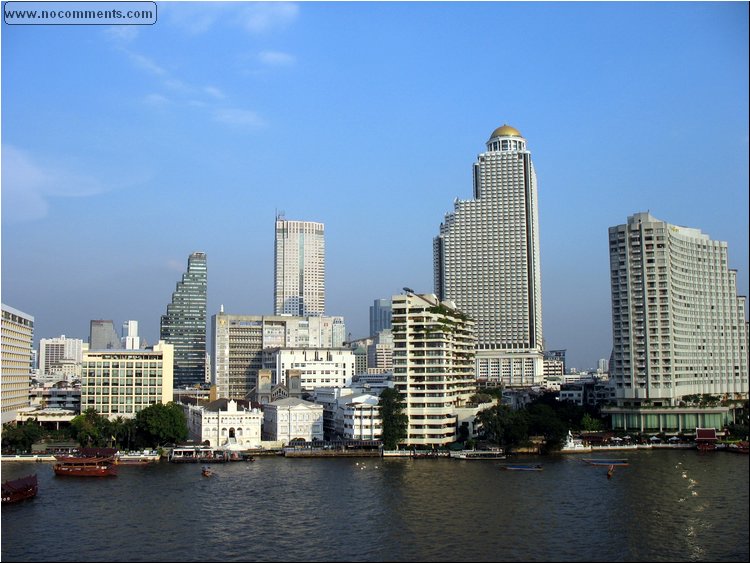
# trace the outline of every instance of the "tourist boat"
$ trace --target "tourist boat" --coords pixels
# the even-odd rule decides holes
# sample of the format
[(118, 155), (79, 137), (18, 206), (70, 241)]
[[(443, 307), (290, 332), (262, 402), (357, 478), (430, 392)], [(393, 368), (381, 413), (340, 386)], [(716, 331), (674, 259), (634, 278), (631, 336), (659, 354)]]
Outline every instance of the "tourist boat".
[(197, 463), (202, 462), (219, 463), (228, 461), (229, 457), (228, 453), (222, 450), (218, 450), (208, 447), (197, 446), (195, 447), (188, 447), (174, 448), (169, 456), (169, 461), (175, 463)]
[(565, 454), (570, 453), (588, 453), (592, 451), (592, 447), (590, 446), (584, 445), (583, 440), (574, 438), (571, 431), (569, 430), (566, 440), (561, 449), (560, 452)]
[(114, 458), (110, 457), (58, 457), (58, 462), (54, 467), (55, 475), (64, 476), (96, 477), (115, 476), (118, 472)]
[(627, 458), (610, 459), (588, 458), (583, 458), (582, 461), (590, 465), (597, 466), (628, 466), (629, 462)]
[(498, 448), (499, 449), (485, 450), (464, 450), (451, 452), (450, 457), (455, 459), (476, 460), (497, 460), (506, 459), (506, 455), (504, 455), (502, 450)]
[(6, 504), (18, 502), (27, 499), (35, 497), (37, 494), (38, 486), (36, 473), (22, 478), (7, 481), (2, 484), (2, 504)]
[(115, 457), (115, 462), (119, 465), (146, 465), (160, 460), (160, 454), (156, 451), (145, 450), (141, 452), (117, 453)]
[(502, 465), (501, 469), (513, 471), (542, 471), (543, 469), (542, 464), (533, 464), (529, 465), (519, 464), (514, 464), (510, 465)]

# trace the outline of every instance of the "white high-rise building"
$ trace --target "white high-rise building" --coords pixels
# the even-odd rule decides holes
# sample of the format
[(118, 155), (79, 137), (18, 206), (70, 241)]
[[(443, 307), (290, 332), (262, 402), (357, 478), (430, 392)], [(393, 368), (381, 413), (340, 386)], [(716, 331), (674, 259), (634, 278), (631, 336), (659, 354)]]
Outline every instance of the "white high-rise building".
[(434, 294), (420, 295), (409, 292), (393, 297), (392, 323), (393, 343), (393, 385), (404, 397), (404, 413), (408, 418), (408, 428), (405, 443), (409, 445), (430, 446), (445, 445), (455, 441), (457, 428), (457, 409), (465, 406), (476, 389), (474, 374), (474, 361), (475, 347), (474, 322), (457, 310), (453, 302), (439, 300)]
[(40, 372), (44, 375), (58, 373), (62, 373), (63, 366), (71, 362), (78, 365), (78, 372), (80, 375), (80, 365), (82, 361), (83, 347), (83, 339), (77, 339), (67, 338), (62, 334), (59, 338), (45, 339), (40, 339), (39, 346), (39, 366)]
[(434, 275), (435, 289), (439, 298), (452, 300), (460, 310), (476, 321), (477, 347), (477, 378), (482, 385), (530, 386), (543, 381), (543, 348), (537, 187), (535, 171), (525, 140), (515, 128), (504, 125), (493, 132), (473, 168), (473, 200), (455, 200), (453, 211), (447, 214), (434, 241)]
[(123, 349), (132, 350), (140, 349), (141, 345), (139, 336), (138, 335), (138, 321), (134, 320), (128, 320), (123, 323), (122, 328), (122, 336), (121, 340)]
[(0, 391), (2, 414), (2, 424), (14, 420), (19, 410), (30, 405), (34, 317), (23, 312), (10, 307), (2, 303), (2, 322), (0, 344)]
[(735, 399), (748, 398), (748, 372), (745, 297), (737, 295), (736, 272), (728, 268), (727, 242), (712, 240), (698, 229), (675, 226), (659, 220), (647, 213), (638, 213), (628, 218), (628, 223), (609, 228), (612, 306), (613, 352), (609, 368), (618, 404), (636, 406), (643, 404), (673, 407), (686, 395), (706, 394)]
[(303, 221), (289, 221), (278, 215), (275, 224), (274, 315), (314, 316), (325, 314), (325, 258), (324, 227), (322, 223)]

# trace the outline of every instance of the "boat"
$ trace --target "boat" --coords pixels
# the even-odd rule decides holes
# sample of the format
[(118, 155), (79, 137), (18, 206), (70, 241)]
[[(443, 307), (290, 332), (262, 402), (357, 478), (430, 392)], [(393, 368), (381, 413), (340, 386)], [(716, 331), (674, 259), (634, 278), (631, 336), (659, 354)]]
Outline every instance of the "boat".
[(117, 472), (117, 467), (113, 457), (67, 457), (58, 457), (58, 463), (55, 464), (54, 469), (55, 474), (61, 476), (95, 477), (116, 476)]
[(513, 471), (542, 471), (543, 469), (542, 464), (510, 464), (508, 465), (502, 465), (501, 469)]
[(37, 496), (38, 486), (36, 473), (28, 476), (2, 483), (2, 504), (8, 504), (18, 502)]
[(197, 463), (202, 462), (219, 463), (229, 461), (229, 454), (222, 450), (217, 450), (211, 447), (197, 446), (195, 447), (181, 447), (173, 449), (169, 457), (169, 461), (175, 463)]
[(450, 457), (455, 459), (476, 460), (497, 460), (506, 459), (506, 457), (501, 449), (497, 448), (498, 449), (484, 450), (464, 450), (451, 452)]
[(610, 459), (588, 458), (583, 458), (582, 461), (590, 465), (597, 466), (628, 466), (629, 462), (627, 458)]
[(160, 457), (159, 453), (156, 451), (143, 450), (145, 451), (139, 452), (117, 453), (115, 457), (115, 462), (119, 465), (135, 465), (140, 466), (159, 461)]

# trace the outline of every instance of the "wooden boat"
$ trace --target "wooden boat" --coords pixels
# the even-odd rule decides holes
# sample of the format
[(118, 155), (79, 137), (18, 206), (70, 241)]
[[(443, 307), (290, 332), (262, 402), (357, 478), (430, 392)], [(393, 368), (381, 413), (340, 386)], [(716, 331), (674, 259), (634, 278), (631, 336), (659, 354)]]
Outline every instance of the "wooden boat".
[(629, 464), (628, 459), (624, 458), (612, 459), (584, 458), (583, 458), (582, 461), (590, 465), (597, 466), (628, 466)]
[(61, 476), (97, 477), (114, 476), (117, 474), (114, 458), (110, 457), (58, 457), (58, 462), (54, 467), (55, 474)]
[(7, 481), (2, 484), (2, 504), (8, 504), (22, 501), (37, 496), (38, 485), (36, 473), (22, 478)]
[(543, 469), (541, 464), (526, 465), (518, 464), (511, 464), (509, 465), (502, 465), (501, 469), (513, 471), (542, 471)]

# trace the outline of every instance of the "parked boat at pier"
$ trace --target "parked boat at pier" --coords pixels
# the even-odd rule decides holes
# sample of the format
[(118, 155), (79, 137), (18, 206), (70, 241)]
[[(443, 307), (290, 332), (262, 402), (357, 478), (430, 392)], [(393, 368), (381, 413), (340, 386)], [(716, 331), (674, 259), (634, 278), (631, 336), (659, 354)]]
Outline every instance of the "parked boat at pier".
[(471, 460), (497, 460), (506, 459), (507, 456), (503, 454), (503, 450), (498, 448), (499, 449), (487, 450), (464, 450), (451, 452), (450, 457), (454, 459)]
[(110, 457), (58, 457), (58, 463), (55, 464), (54, 469), (55, 474), (61, 476), (96, 477), (115, 476), (117, 473), (114, 458)]

